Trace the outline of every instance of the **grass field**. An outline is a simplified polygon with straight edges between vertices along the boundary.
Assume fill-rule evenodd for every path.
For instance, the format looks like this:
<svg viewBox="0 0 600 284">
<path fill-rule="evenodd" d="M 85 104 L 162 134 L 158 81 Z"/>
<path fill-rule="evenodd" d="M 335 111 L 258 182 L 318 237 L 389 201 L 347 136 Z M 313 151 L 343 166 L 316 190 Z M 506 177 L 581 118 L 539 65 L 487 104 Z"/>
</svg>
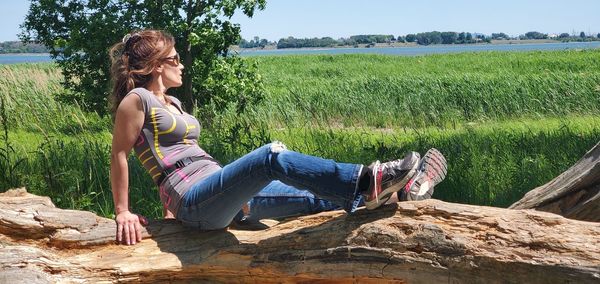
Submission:
<svg viewBox="0 0 600 284">
<path fill-rule="evenodd" d="M 227 163 L 260 145 L 275 140 L 283 141 L 293 150 L 346 162 L 367 164 L 376 159 L 385 160 L 396 158 L 408 151 L 424 151 L 431 147 L 439 148 L 447 157 L 450 166 L 447 179 L 436 188 L 435 198 L 456 202 L 504 207 L 519 199 L 527 191 L 546 182 L 566 169 L 595 144 L 600 136 L 600 50 L 514 53 L 472 53 L 415 57 L 397 57 L 370 55 L 306 56 L 259 57 L 249 59 L 257 61 L 267 90 L 267 99 L 243 115 L 230 112 L 222 113 L 214 122 L 213 127 L 205 127 L 200 140 L 201 145 L 216 158 Z M 105 216 L 112 215 L 112 199 L 109 185 L 110 119 L 82 111 L 80 107 L 56 100 L 56 95 L 66 91 L 60 86 L 60 71 L 53 64 L 0 65 L 0 92 L 2 132 L 0 136 L 0 190 L 25 185 L 31 192 L 50 196 L 60 207 L 90 210 Z M 133 156 L 130 160 L 132 208 L 136 211 L 153 217 L 160 216 L 160 207 L 155 187 Z"/>
</svg>

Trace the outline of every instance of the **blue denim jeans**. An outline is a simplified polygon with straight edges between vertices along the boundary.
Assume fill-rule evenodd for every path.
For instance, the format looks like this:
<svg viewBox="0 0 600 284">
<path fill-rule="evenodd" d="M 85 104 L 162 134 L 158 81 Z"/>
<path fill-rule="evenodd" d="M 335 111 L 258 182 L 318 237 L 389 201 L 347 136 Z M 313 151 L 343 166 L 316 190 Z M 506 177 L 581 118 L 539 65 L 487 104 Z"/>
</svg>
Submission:
<svg viewBox="0 0 600 284">
<path fill-rule="evenodd" d="M 244 217 L 249 220 L 256 221 L 263 219 L 274 219 L 294 216 L 314 214 L 320 212 L 341 209 L 341 207 L 325 199 L 320 198 L 316 196 L 308 190 L 302 190 L 285 184 L 278 180 L 270 183 L 264 188 L 248 202 L 249 213 L 246 217 L 243 214 L 236 216 L 239 220 Z"/>
<path fill-rule="evenodd" d="M 181 206 L 177 213 L 176 217 L 185 225 L 206 230 L 220 229 L 227 227 L 242 207 L 256 195 L 268 186 L 277 187 L 281 190 L 283 186 L 287 190 L 304 189 L 308 190 L 320 199 L 327 200 L 349 212 L 355 211 L 361 200 L 361 195 L 358 190 L 358 180 L 362 165 L 342 163 L 303 154 L 288 150 L 280 143 L 272 143 L 261 147 L 235 161 L 195 184 L 184 194 Z M 271 185 L 275 180 L 280 182 Z"/>
</svg>

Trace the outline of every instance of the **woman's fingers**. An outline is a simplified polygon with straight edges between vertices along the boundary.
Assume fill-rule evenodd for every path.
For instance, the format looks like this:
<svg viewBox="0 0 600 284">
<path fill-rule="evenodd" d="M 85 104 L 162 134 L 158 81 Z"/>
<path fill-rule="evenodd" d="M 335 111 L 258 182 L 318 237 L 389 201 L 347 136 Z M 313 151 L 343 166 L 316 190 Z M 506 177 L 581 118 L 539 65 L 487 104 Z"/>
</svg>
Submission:
<svg viewBox="0 0 600 284">
<path fill-rule="evenodd" d="M 117 223 L 117 230 L 116 239 L 119 244 L 122 242 L 123 230 L 123 226 L 121 224 Z"/>
<path fill-rule="evenodd" d="M 125 238 L 124 243 L 129 245 L 130 243 L 130 233 L 128 224 L 123 224 L 123 234 Z"/>
<path fill-rule="evenodd" d="M 117 234 L 116 238 L 118 243 L 123 244 L 131 245 L 142 241 L 142 225 L 147 225 L 148 223 L 145 217 L 127 212 L 125 212 L 116 217 L 117 227 Z"/>
<path fill-rule="evenodd" d="M 130 235 L 129 238 L 130 242 L 128 242 L 128 245 L 135 244 L 137 239 L 136 232 L 136 228 L 135 224 L 138 222 L 133 222 L 129 223 L 129 231 Z"/>
<path fill-rule="evenodd" d="M 141 242 L 142 239 L 141 226 L 140 222 L 135 222 L 135 226 L 136 238 L 134 240 L 134 244 L 137 240 L 137 242 Z"/>
</svg>

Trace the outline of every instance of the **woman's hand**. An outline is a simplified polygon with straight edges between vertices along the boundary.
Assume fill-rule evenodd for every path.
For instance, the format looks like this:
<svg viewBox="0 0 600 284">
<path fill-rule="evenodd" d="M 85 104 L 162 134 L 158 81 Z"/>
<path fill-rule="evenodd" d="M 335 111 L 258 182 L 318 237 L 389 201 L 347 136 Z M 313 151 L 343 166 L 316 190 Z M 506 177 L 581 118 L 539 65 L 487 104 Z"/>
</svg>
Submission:
<svg viewBox="0 0 600 284">
<path fill-rule="evenodd" d="M 140 215 L 134 214 L 127 210 L 121 212 L 117 215 L 115 219 L 117 224 L 117 231 L 116 238 L 118 243 L 121 244 L 121 243 L 129 245 L 136 244 L 136 242 L 140 242 L 142 240 L 141 225 L 145 226 L 149 223 L 146 218 Z"/>
</svg>

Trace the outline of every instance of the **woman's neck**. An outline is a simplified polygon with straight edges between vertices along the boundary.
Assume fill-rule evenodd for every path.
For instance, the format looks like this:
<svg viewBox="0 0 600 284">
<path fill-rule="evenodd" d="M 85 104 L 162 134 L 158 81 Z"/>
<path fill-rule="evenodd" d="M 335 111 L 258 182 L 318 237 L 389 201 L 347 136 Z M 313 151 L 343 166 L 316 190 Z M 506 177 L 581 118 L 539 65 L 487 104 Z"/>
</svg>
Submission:
<svg viewBox="0 0 600 284">
<path fill-rule="evenodd" d="M 160 100 L 164 102 L 165 101 L 166 93 L 166 88 L 160 83 L 155 81 L 148 86 L 147 89 L 155 95 Z"/>
</svg>

